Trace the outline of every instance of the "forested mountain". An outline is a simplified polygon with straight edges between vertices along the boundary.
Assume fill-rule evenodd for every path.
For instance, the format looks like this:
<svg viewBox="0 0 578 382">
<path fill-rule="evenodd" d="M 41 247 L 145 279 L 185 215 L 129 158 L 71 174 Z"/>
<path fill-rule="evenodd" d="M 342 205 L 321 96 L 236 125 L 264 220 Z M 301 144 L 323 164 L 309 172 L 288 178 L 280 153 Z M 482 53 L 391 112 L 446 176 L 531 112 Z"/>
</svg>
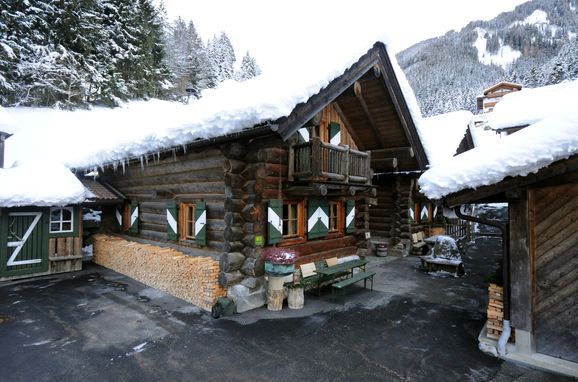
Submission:
<svg viewBox="0 0 578 382">
<path fill-rule="evenodd" d="M 205 46 L 192 23 L 179 19 L 173 22 L 168 21 L 162 5 L 157 9 L 150 0 L 94 0 L 72 1 L 50 0 L 0 0 L 0 105 L 56 106 L 66 108 L 85 107 L 92 104 L 116 105 L 125 100 L 151 98 L 180 99 L 186 95 L 185 89 L 192 89 L 192 95 L 199 96 L 202 89 L 212 87 L 229 78 L 244 79 L 257 75 L 259 71 L 251 71 L 242 65 L 239 74 L 232 71 L 236 60 L 233 46 L 225 33 L 211 38 Z"/>
<path fill-rule="evenodd" d="M 534 0 L 516 7 L 514 11 L 501 14 L 492 20 L 472 22 L 458 32 L 452 31 L 441 37 L 423 41 L 399 53 L 397 58 L 416 94 L 424 115 L 429 116 L 456 110 L 476 111 L 476 97 L 485 89 L 499 81 L 514 81 L 528 87 L 542 86 L 578 78 L 578 19 L 577 0 Z"/>
</svg>

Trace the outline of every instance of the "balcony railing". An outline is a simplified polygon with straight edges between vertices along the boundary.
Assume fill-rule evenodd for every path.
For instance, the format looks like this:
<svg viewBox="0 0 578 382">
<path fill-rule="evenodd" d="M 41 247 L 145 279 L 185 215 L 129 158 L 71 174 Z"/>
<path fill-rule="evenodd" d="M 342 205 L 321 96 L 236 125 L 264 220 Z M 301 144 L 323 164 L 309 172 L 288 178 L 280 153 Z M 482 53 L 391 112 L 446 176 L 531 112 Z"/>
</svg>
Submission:
<svg viewBox="0 0 578 382">
<path fill-rule="evenodd" d="M 295 178 L 321 181 L 322 180 L 328 180 L 349 183 L 363 183 L 367 184 L 371 183 L 372 173 L 370 165 L 370 153 L 359 151 L 352 149 L 347 146 L 337 146 L 324 143 L 318 138 L 314 138 L 309 142 L 302 143 L 292 146 L 290 153 L 289 176 Z"/>
</svg>

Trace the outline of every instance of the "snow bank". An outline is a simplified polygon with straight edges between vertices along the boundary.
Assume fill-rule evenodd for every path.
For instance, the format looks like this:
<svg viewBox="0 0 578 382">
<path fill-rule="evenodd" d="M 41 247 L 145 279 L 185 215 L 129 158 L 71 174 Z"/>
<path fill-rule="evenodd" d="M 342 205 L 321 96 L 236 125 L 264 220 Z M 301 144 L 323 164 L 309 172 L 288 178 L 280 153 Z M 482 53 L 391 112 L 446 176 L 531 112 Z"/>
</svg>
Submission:
<svg viewBox="0 0 578 382">
<path fill-rule="evenodd" d="M 434 166 L 441 165 L 444 161 L 453 157 L 457 149 L 467 130 L 468 125 L 473 115 L 470 111 L 458 111 L 425 118 L 421 121 L 419 131 L 421 140 L 429 160 L 430 166 Z"/>
<path fill-rule="evenodd" d="M 0 207 L 35 206 L 61 206 L 83 202 L 85 198 L 90 196 L 81 183 L 64 165 L 55 163 L 49 163 L 45 162 L 29 162 L 18 164 L 13 167 L 0 170 Z"/>
<path fill-rule="evenodd" d="M 371 47 L 363 46 L 356 49 L 347 48 L 347 53 L 325 59 L 301 60 L 296 65 L 293 73 L 276 73 L 264 74 L 244 82 L 226 81 L 217 88 L 204 91 L 202 98 L 187 105 L 173 102 L 156 100 L 131 102 L 119 108 L 94 108 L 90 110 L 67 111 L 44 108 L 12 108 L 7 110 L 23 130 L 12 138 L 6 149 L 6 164 L 28 157 L 42 158 L 49 157 L 72 168 L 85 168 L 116 162 L 188 143 L 198 139 L 205 139 L 229 134 L 289 115 L 297 104 L 305 102 L 353 64 Z M 419 121 L 421 114 L 415 96 L 391 52 L 394 69 L 413 117 Z M 382 42 L 388 47 L 387 39 L 381 38 Z"/>
<path fill-rule="evenodd" d="M 491 145 L 480 146 L 448 160 L 441 165 L 433 167 L 424 173 L 419 181 L 422 190 L 429 198 L 438 199 L 446 195 L 468 188 L 475 188 L 496 183 L 508 176 L 525 176 L 547 166 L 556 161 L 578 154 L 578 109 L 574 105 L 578 96 L 578 81 L 570 83 L 551 86 L 542 89 L 526 90 L 506 95 L 496 107 L 492 115 L 488 117 L 493 128 L 500 126 L 504 127 L 530 123 L 529 127 L 497 140 Z"/>
</svg>

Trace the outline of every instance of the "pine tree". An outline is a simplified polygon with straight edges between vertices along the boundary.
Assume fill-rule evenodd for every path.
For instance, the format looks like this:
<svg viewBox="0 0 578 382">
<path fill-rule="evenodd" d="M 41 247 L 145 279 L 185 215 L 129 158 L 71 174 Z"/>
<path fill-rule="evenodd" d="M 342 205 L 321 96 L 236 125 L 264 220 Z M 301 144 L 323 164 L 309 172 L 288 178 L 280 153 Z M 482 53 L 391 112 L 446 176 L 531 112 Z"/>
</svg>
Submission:
<svg viewBox="0 0 578 382">
<path fill-rule="evenodd" d="M 211 88 L 216 87 L 219 83 L 229 79 L 232 79 L 234 74 L 234 64 L 236 60 L 233 47 L 228 37 L 225 32 L 222 32 L 218 39 L 215 35 L 207 44 L 208 73 L 207 78 L 207 86 Z"/>
<path fill-rule="evenodd" d="M 242 59 L 240 70 L 237 76 L 236 76 L 239 81 L 243 81 L 257 76 L 261 74 L 261 70 L 254 58 L 250 56 L 248 50 Z"/>
</svg>

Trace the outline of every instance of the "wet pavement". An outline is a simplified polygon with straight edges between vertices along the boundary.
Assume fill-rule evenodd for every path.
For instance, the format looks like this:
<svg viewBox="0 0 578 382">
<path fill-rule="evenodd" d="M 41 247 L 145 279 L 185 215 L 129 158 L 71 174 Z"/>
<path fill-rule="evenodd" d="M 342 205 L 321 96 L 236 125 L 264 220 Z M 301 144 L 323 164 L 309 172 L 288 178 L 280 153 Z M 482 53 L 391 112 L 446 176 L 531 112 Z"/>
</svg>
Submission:
<svg viewBox="0 0 578 382">
<path fill-rule="evenodd" d="M 487 278 L 495 269 L 499 254 L 499 241 L 481 238 L 469 245 L 465 256 L 466 274 L 462 279 L 443 274 L 426 274 L 420 269 L 418 258 L 371 258 L 370 269 L 377 271 L 373 292 L 356 286 L 351 288 L 343 305 L 330 301 L 327 290 L 320 300 L 312 294 L 306 294 L 306 305 L 303 310 L 272 312 L 262 309 L 216 320 L 189 304 L 112 271 L 87 263 L 85 271 L 0 284 L 0 377 L 7 381 L 272 381 L 518 381 L 570 381 L 565 378 L 503 362 L 477 350 L 477 337 L 484 323 L 487 298 Z"/>
</svg>

